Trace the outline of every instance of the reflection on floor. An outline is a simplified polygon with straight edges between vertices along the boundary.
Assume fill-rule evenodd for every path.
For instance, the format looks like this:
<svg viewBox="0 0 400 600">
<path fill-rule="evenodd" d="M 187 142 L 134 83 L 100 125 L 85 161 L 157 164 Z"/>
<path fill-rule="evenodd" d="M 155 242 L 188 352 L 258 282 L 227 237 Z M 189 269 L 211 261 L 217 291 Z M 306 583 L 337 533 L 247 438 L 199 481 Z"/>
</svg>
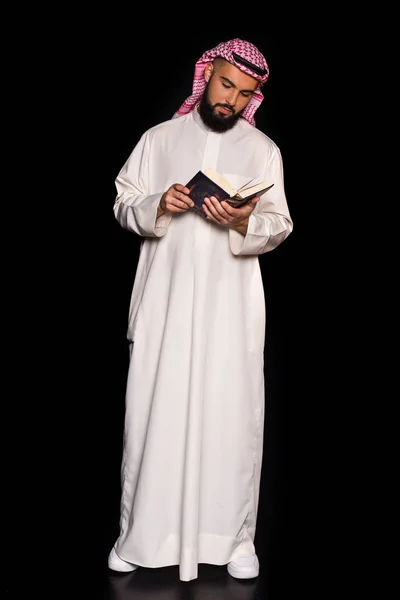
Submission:
<svg viewBox="0 0 400 600">
<path fill-rule="evenodd" d="M 179 580 L 178 567 L 172 567 L 156 569 L 145 569 L 141 568 L 134 572 L 126 574 L 118 573 L 106 569 L 105 580 L 105 593 L 104 600 L 271 600 L 271 596 L 267 594 L 266 578 L 267 574 L 263 571 L 258 578 L 251 580 L 238 580 L 231 577 L 227 572 L 226 567 L 207 565 L 200 565 L 198 578 L 190 582 L 183 582 Z"/>
</svg>

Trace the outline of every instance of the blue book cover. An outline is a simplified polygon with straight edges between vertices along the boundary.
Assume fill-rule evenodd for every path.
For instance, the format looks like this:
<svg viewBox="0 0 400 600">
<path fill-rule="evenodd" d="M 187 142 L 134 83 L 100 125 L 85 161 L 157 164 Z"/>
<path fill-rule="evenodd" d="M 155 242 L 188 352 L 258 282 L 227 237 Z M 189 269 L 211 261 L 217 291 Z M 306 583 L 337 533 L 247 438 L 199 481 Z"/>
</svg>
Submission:
<svg viewBox="0 0 400 600">
<path fill-rule="evenodd" d="M 212 169 L 208 169 L 204 171 L 199 170 L 186 185 L 189 190 L 189 196 L 193 201 L 195 210 L 204 217 L 206 217 L 203 207 L 205 197 L 213 196 L 220 202 L 224 200 L 234 207 L 241 207 L 245 205 L 249 202 L 256 196 L 260 196 L 275 184 L 264 181 L 247 187 L 243 187 L 239 190 L 235 190 L 231 184 L 224 178 Z"/>
</svg>

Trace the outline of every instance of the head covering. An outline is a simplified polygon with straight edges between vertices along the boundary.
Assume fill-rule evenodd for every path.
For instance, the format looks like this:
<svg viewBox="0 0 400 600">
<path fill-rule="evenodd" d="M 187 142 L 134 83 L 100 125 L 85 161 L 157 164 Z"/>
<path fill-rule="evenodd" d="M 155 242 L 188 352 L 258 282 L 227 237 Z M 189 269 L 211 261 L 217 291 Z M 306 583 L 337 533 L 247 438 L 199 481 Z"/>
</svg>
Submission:
<svg viewBox="0 0 400 600">
<path fill-rule="evenodd" d="M 203 94 L 207 84 L 204 77 L 204 71 L 207 63 L 212 61 L 218 57 L 223 58 L 247 74 L 258 80 L 259 84 L 256 89 L 250 101 L 244 110 L 242 115 L 251 125 L 255 126 L 254 114 L 259 107 L 264 98 L 261 88 L 267 80 L 269 76 L 269 68 L 264 57 L 256 47 L 249 42 L 237 38 L 224 42 L 222 42 L 212 49 L 205 52 L 200 58 L 195 66 L 194 76 L 191 96 L 187 98 L 174 115 L 175 118 L 188 113 L 197 105 Z"/>
</svg>

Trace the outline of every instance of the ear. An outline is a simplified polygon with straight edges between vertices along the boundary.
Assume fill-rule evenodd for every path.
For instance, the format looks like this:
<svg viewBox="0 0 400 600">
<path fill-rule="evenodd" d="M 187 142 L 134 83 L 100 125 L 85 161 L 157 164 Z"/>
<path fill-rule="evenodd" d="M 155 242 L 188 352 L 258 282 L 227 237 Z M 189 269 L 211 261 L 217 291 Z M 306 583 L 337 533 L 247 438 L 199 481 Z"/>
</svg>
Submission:
<svg viewBox="0 0 400 600">
<path fill-rule="evenodd" d="M 212 63 L 213 62 L 208 62 L 205 68 L 204 75 L 205 80 L 208 84 L 208 82 L 210 79 L 213 72 L 214 67 Z"/>
</svg>

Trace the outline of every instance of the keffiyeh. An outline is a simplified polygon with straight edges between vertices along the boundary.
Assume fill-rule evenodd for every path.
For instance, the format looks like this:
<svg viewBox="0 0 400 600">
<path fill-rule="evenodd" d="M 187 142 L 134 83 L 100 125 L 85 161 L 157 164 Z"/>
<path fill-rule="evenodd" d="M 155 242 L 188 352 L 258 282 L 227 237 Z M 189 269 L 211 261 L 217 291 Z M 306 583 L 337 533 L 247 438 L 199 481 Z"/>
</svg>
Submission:
<svg viewBox="0 0 400 600">
<path fill-rule="evenodd" d="M 201 99 L 207 84 L 204 78 L 204 71 L 207 63 L 218 57 L 223 58 L 242 71 L 258 80 L 259 84 L 247 106 L 244 110 L 242 115 L 251 125 L 255 125 L 254 115 L 264 98 L 261 88 L 267 80 L 269 76 L 269 67 L 264 57 L 256 47 L 249 42 L 236 38 L 226 42 L 222 42 L 212 49 L 205 52 L 198 61 L 195 66 L 194 76 L 192 88 L 192 93 L 183 103 L 174 115 L 176 117 L 189 113 Z"/>
</svg>

